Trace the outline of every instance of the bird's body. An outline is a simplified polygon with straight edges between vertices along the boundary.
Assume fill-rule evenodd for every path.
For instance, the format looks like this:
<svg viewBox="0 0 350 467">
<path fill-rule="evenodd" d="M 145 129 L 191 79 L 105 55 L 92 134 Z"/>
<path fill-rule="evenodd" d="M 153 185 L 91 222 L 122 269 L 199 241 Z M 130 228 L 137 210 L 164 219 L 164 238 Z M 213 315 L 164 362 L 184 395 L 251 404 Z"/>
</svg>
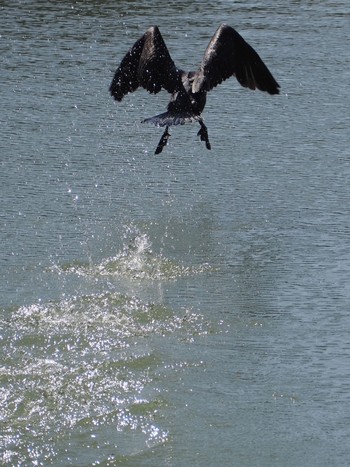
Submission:
<svg viewBox="0 0 350 467">
<path fill-rule="evenodd" d="M 156 149 L 156 154 L 160 153 L 166 144 L 169 137 L 168 126 L 193 122 L 198 122 L 201 127 L 198 134 L 205 143 L 207 148 L 211 148 L 206 127 L 201 116 L 206 103 L 206 96 L 208 92 L 223 81 L 231 76 L 235 76 L 241 85 L 250 89 L 257 89 L 273 94 L 279 94 L 279 85 L 254 49 L 230 26 L 222 24 L 212 38 L 206 50 L 199 69 L 195 72 L 186 72 L 177 68 L 171 58 L 163 39 L 157 26 L 149 28 L 127 53 L 116 71 L 110 87 L 110 93 L 117 101 L 121 101 L 126 94 L 134 91 L 141 86 L 151 93 L 158 93 L 162 88 L 172 94 L 166 112 L 143 120 L 161 127 L 167 127 Z"/>
</svg>

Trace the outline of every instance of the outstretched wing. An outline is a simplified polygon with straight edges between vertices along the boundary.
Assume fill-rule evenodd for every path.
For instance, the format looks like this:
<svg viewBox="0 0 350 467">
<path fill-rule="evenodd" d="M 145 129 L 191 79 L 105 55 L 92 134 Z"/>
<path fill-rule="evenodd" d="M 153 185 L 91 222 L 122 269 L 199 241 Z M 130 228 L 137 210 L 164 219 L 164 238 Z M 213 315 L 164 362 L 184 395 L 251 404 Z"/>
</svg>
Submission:
<svg viewBox="0 0 350 467">
<path fill-rule="evenodd" d="M 144 35 L 138 40 L 125 56 L 122 61 L 115 74 L 109 89 L 111 94 L 117 101 L 121 101 L 125 95 L 136 90 L 140 85 L 151 93 L 157 93 L 163 88 L 172 94 L 181 82 L 181 75 L 170 56 L 168 50 L 157 26 L 148 29 Z"/>
<path fill-rule="evenodd" d="M 279 85 L 257 53 L 233 28 L 223 23 L 218 29 L 212 38 L 206 50 L 199 70 L 196 75 L 192 88 L 193 93 L 202 90 L 209 91 L 223 81 L 232 76 L 236 76 L 237 80 L 242 86 L 253 90 L 258 89 L 273 94 L 279 94 Z"/>
</svg>

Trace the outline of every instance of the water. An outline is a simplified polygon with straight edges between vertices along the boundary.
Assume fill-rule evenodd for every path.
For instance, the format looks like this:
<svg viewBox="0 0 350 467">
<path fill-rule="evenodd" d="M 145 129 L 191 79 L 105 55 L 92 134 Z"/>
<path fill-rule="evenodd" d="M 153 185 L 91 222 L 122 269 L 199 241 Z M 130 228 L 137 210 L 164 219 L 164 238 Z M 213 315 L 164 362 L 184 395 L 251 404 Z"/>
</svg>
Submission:
<svg viewBox="0 0 350 467">
<path fill-rule="evenodd" d="M 350 229 L 349 96 L 349 8 L 347 2 L 217 2 L 214 6 L 200 2 L 41 2 L 29 1 L 1 2 L 1 189 L 0 447 L 1 465 L 120 465 L 349 466 L 350 383 L 349 368 Z M 116 66 L 131 44 L 151 25 L 158 23 L 175 62 L 185 69 L 195 68 L 217 26 L 224 21 L 237 28 L 262 56 L 281 85 L 281 96 L 272 97 L 243 90 L 231 79 L 209 94 L 205 115 L 213 150 L 208 152 L 196 136 L 196 125 L 172 129 L 170 144 L 159 157 L 152 154 L 163 131 L 139 123 L 141 119 L 164 111 L 168 96 L 136 92 L 118 106 L 106 92 Z"/>
</svg>

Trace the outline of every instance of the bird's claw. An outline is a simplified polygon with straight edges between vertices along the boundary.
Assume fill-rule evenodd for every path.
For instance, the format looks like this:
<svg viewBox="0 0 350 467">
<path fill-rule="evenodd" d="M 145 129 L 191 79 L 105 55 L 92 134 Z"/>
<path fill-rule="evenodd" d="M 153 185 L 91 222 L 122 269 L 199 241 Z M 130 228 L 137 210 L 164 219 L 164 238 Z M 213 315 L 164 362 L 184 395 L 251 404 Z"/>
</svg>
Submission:
<svg viewBox="0 0 350 467">
<path fill-rule="evenodd" d="M 202 124 L 200 129 L 197 134 L 198 137 L 199 135 L 202 142 L 203 140 L 206 144 L 206 147 L 209 151 L 211 148 L 211 146 L 209 140 L 208 133 L 207 129 L 204 124 Z"/>
<path fill-rule="evenodd" d="M 168 128 L 167 126 L 160 140 L 156 149 L 155 154 L 160 154 L 162 151 L 164 147 L 167 143 L 168 140 L 170 136 L 170 133 L 168 132 Z"/>
</svg>

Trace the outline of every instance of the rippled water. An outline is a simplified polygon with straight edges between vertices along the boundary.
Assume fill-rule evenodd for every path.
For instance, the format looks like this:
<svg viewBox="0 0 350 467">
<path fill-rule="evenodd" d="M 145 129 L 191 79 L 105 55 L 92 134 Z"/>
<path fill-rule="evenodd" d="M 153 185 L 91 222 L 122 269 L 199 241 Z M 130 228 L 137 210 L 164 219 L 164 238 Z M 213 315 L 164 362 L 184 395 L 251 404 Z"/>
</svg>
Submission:
<svg viewBox="0 0 350 467">
<path fill-rule="evenodd" d="M 1 211 L 0 296 L 0 461 L 2 465 L 128 465 L 349 466 L 350 380 L 349 371 L 350 235 L 349 91 L 349 8 L 347 2 L 217 2 L 213 5 L 197 2 L 83 1 L 28 1 L 0 2 L 2 25 L 0 33 L 1 72 L 0 177 Z M 158 23 L 175 62 L 184 69 L 196 68 L 213 32 L 223 20 L 235 27 L 259 52 L 281 85 L 281 95 L 272 97 L 239 88 L 231 79 L 209 94 L 205 115 L 213 150 L 207 151 L 198 139 L 195 124 L 172 129 L 170 143 L 159 157 L 153 153 L 162 131 L 139 122 L 164 110 L 169 96 L 136 92 L 117 105 L 106 92 L 116 67 L 125 52 L 150 25 Z"/>
</svg>

